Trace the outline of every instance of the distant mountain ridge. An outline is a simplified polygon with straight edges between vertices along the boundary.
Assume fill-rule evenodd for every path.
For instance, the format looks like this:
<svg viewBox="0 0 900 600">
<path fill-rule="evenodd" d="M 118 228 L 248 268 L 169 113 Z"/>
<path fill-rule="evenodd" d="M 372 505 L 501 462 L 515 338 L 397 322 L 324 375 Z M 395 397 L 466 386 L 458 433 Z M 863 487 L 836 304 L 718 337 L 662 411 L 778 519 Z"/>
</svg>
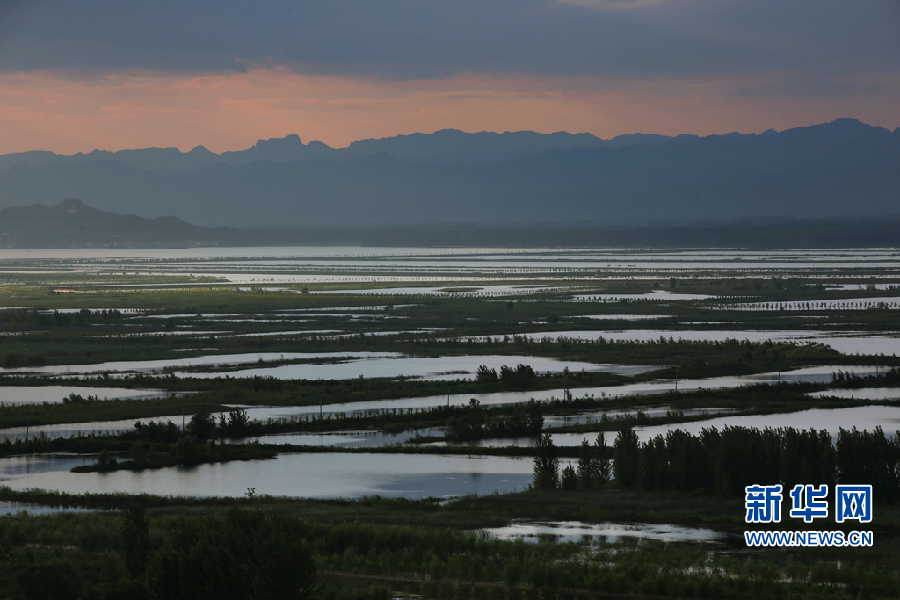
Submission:
<svg viewBox="0 0 900 600">
<path fill-rule="evenodd" d="M 332 149 L 314 142 L 304 145 L 298 136 L 261 141 L 248 150 L 217 155 L 199 147 L 184 154 L 175 149 L 151 149 L 57 157 L 25 152 L 39 164 L 30 164 L 19 155 L 0 156 L 0 207 L 52 202 L 76 196 L 105 211 L 156 217 L 173 215 L 199 225 L 249 227 L 443 226 L 457 224 L 488 226 L 581 223 L 634 226 L 648 224 L 753 219 L 761 216 L 798 219 L 865 218 L 900 215 L 900 128 L 892 132 L 851 119 L 839 119 L 830 123 L 775 132 L 705 136 L 623 136 L 606 141 L 587 134 L 484 133 L 468 134 L 451 130 L 356 142 L 346 149 Z"/>
<path fill-rule="evenodd" d="M 97 160 L 109 160 L 137 168 L 150 170 L 161 168 L 181 171 L 211 166 L 215 164 L 242 165 L 264 160 L 281 163 L 321 158 L 334 159 L 360 158 L 384 152 L 405 160 L 418 161 L 427 160 L 445 162 L 478 162 L 506 160 L 550 149 L 568 149 L 588 147 L 619 147 L 636 144 L 657 145 L 675 138 L 669 136 L 650 134 L 627 134 L 604 140 L 588 133 L 572 134 L 563 132 L 544 134 L 529 131 L 498 133 L 489 132 L 469 133 L 446 128 L 431 134 L 411 134 L 378 139 L 369 139 L 352 142 L 349 147 L 334 149 L 319 141 L 314 141 L 304 144 L 298 134 L 290 134 L 283 138 L 260 139 L 254 146 L 242 151 L 227 151 L 220 154 L 213 153 L 201 145 L 187 152 L 182 152 L 176 148 L 154 148 L 121 150 L 115 152 L 99 150 L 71 155 L 62 155 L 47 151 L 34 151 L 0 155 L 0 171 L 6 171 L 20 164 L 38 166 L 53 162 L 68 165 L 76 165 Z"/>
</svg>

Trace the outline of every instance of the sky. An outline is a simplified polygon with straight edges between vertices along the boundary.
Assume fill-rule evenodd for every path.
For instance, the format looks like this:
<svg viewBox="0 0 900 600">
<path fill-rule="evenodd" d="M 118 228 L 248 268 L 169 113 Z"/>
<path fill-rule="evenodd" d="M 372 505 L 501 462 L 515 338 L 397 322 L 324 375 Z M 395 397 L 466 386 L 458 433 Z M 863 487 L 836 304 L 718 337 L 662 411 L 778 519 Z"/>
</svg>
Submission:
<svg viewBox="0 0 900 600">
<path fill-rule="evenodd" d="M 340 148 L 355 140 L 451 128 L 469 131 L 589 132 L 604 138 L 626 133 L 699 134 L 780 130 L 850 117 L 892 129 L 900 125 L 900 0 L 152 0 L 0 0 L 0 154 L 40 149 L 61 153 L 147 147 L 177 147 L 186 151 L 200 144 L 216 152 L 248 148 L 258 140 L 298 133 L 305 143 L 315 139 Z"/>
</svg>

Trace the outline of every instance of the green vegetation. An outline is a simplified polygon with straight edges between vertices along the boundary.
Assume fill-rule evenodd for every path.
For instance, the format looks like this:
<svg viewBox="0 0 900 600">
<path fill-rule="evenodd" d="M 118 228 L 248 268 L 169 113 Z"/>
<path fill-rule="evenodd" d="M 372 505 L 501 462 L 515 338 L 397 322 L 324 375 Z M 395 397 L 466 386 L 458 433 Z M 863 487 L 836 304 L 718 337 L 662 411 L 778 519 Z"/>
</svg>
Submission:
<svg viewBox="0 0 900 600">
<path fill-rule="evenodd" d="M 880 500 L 890 502 L 900 499 L 900 435 L 887 437 L 879 426 L 873 432 L 841 429 L 834 446 L 828 431 L 798 430 L 792 428 L 764 429 L 725 426 L 722 430 L 705 428 L 698 437 L 676 429 L 640 444 L 632 429 L 620 430 L 614 445 L 614 468 L 619 485 L 626 487 L 638 486 L 647 490 L 677 490 L 681 492 L 711 490 L 724 495 L 741 495 L 747 486 L 783 484 L 785 490 L 810 481 L 831 486 L 837 483 L 854 484 L 861 482 L 872 485 Z"/>
<path fill-rule="evenodd" d="M 138 471 L 173 466 L 189 466 L 237 460 L 256 460 L 276 457 L 276 452 L 270 448 L 263 447 L 256 443 L 244 444 L 217 444 L 212 440 L 206 444 L 199 444 L 194 436 L 188 435 L 180 438 L 165 452 L 160 452 L 156 445 L 136 442 L 130 452 L 130 460 L 122 461 L 112 458 L 106 450 L 99 452 L 96 464 L 73 467 L 72 473 L 107 472 L 122 470 Z"/>
<path fill-rule="evenodd" d="M 693 515 L 691 523 L 741 526 L 743 514 L 741 503 L 712 496 L 682 495 L 595 489 L 568 493 L 538 492 L 464 499 L 443 506 L 433 501 L 366 499 L 359 501 L 296 501 L 255 497 L 251 492 L 244 499 L 206 500 L 108 497 L 109 506 L 121 501 L 120 510 L 38 517 L 0 517 L 0 595 L 7 597 L 75 598 L 79 597 L 182 598 L 184 589 L 201 598 L 214 591 L 224 597 L 265 597 L 261 591 L 243 593 L 261 584 L 260 574 L 299 595 L 273 597 L 378 598 L 390 591 L 403 591 L 448 600 L 454 597 L 587 598 L 600 594 L 700 598 L 749 598 L 757 596 L 827 598 L 890 598 L 900 590 L 893 557 L 900 548 L 882 527 L 897 522 L 896 510 L 888 506 L 880 512 L 876 547 L 860 549 L 799 549 L 789 554 L 768 551 L 732 553 L 727 544 L 600 544 L 591 548 L 584 545 L 498 541 L 470 533 L 480 527 L 494 527 L 510 518 L 603 520 L 638 513 L 677 523 L 676 515 Z M 212 576 L 214 588 L 192 587 Z M 67 502 L 103 497 L 67 497 Z M 47 576 L 55 572 L 71 575 L 66 579 Z"/>
<path fill-rule="evenodd" d="M 255 281 L 241 286 L 205 274 L 246 271 L 241 258 L 199 260 L 9 261 L 0 267 L 0 305 L 20 308 L 0 309 L 0 385 L 11 391 L 51 385 L 77 388 L 58 403 L 0 406 L 0 428 L 28 427 L 28 438 L 0 442 L 0 456 L 67 451 L 97 457 L 75 471 L 145 470 L 170 466 L 276 457 L 277 452 L 416 454 L 522 456 L 534 460 L 534 486 L 525 493 L 414 501 L 376 498 L 319 501 L 261 497 L 251 488 L 244 498 L 183 498 L 0 490 L 0 500 L 95 509 L 94 513 L 0 517 L 0 598 L 247 598 L 386 599 L 402 592 L 434 599 L 647 597 L 730 598 L 892 598 L 900 594 L 896 562 L 900 524 L 900 442 L 880 432 L 842 431 L 835 447 L 822 431 L 711 429 L 696 437 L 678 431 L 639 444 L 632 427 L 703 421 L 712 410 L 740 416 L 875 404 L 858 400 L 809 396 L 816 391 L 898 386 L 900 358 L 867 351 L 844 355 L 822 344 L 776 340 L 781 331 L 883 334 L 900 330 L 900 280 L 892 270 L 837 256 L 829 266 L 744 269 L 738 256 L 723 257 L 716 268 L 623 266 L 601 273 L 584 267 L 578 254 L 546 250 L 528 261 L 552 260 L 547 267 L 519 269 L 515 257 L 469 256 L 465 273 L 433 256 L 425 279 L 409 282 L 409 268 L 362 255 L 349 271 L 336 256 L 289 283 L 268 281 L 294 272 L 277 262 L 253 266 Z M 733 537 L 717 543 L 598 542 L 592 545 L 492 539 L 477 530 L 507 525 L 514 520 L 676 524 L 738 534 L 745 525 L 740 493 L 746 483 L 835 483 L 846 476 L 877 487 L 876 546 L 862 549 L 749 550 Z M 336 363 L 335 353 L 390 352 L 413 357 L 498 356 L 468 379 L 451 373 L 438 381 L 405 377 L 298 381 L 239 376 L 240 369 Z M 813 365 L 832 365 L 833 380 L 629 396 L 615 393 L 626 384 L 783 371 Z M 243 438 L 282 433 L 361 431 L 395 432 L 443 427 L 443 434 L 388 446 L 355 448 L 241 443 Z M 245 364 L 116 373 L 65 374 L 65 366 L 251 353 Z M 540 374 L 529 357 L 656 368 L 634 376 L 575 370 Z M 89 432 L 54 440 L 40 429 L 46 425 L 127 420 L 129 429 L 113 436 Z M 416 409 L 373 408 L 353 411 L 352 403 L 447 395 L 465 399 Z M 147 400 L 101 400 L 91 388 L 155 389 L 182 395 Z M 486 406 L 471 396 L 488 393 L 536 393 L 549 390 L 559 398 Z M 315 407 L 293 417 L 252 420 L 241 407 Z M 439 287 L 444 293 L 366 295 L 341 292 L 397 286 Z M 682 331 L 735 331 L 734 339 L 694 342 L 676 339 Z M 707 300 L 627 299 L 656 290 L 715 296 Z M 531 290 L 474 295 L 473 290 L 489 284 L 533 286 Z M 584 433 L 579 446 L 555 447 L 548 433 Z M 534 437 L 535 446 L 502 446 L 504 437 Z M 771 331 L 772 340 L 744 341 L 740 331 Z M 877 378 L 853 374 L 860 364 L 880 367 Z M 851 292 L 830 288 L 836 284 L 853 284 Z M 351 403 L 334 414 L 327 406 Z"/>
</svg>

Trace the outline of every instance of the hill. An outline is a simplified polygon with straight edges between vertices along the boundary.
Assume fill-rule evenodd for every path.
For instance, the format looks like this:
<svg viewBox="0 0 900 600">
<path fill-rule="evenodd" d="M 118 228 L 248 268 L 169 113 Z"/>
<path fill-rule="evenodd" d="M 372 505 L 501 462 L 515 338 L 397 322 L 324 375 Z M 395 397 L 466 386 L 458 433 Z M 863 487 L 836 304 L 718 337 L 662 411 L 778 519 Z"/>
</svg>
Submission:
<svg viewBox="0 0 900 600">
<path fill-rule="evenodd" d="M 630 226 L 771 218 L 792 219 L 867 219 L 900 216 L 900 129 L 893 131 L 841 118 L 831 123 L 764 134 L 631 138 L 605 141 L 585 134 L 466 134 L 450 131 L 359 142 L 338 150 L 301 142 L 298 136 L 261 142 L 247 151 L 217 155 L 200 149 L 185 153 L 167 150 L 104 154 L 72 164 L 56 159 L 36 165 L 21 161 L 0 173 L 0 207 L 46 202 L 73 196 L 89 199 L 99 209 L 148 217 L 176 216 L 196 224 L 248 227 L 479 226 L 591 225 Z M 180 167 L 139 167 L 134 156 L 176 157 Z M 8 155 L 0 159 L 8 165 L 15 161 Z"/>
</svg>

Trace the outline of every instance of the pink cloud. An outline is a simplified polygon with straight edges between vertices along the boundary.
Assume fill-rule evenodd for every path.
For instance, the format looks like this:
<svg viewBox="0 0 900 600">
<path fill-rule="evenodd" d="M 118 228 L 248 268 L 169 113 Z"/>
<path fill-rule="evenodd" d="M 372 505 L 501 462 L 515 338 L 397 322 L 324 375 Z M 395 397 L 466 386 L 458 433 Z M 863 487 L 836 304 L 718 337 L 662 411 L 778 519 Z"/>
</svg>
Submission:
<svg viewBox="0 0 900 600">
<path fill-rule="evenodd" d="M 126 72 L 94 76 L 77 76 L 55 71 L 0 75 L 0 154 L 41 148 L 63 153 L 156 146 L 175 146 L 185 150 L 201 144 L 216 152 L 247 148 L 258 139 L 298 133 L 304 141 L 318 139 L 338 148 L 358 139 L 454 128 L 466 131 L 513 131 L 517 130 L 589 132 L 605 138 L 624 133 L 703 134 L 790 128 L 849 117 L 892 128 L 900 125 L 895 99 L 899 82 L 865 80 L 840 82 L 844 94 L 803 94 L 779 83 L 793 81 L 790 72 L 758 81 L 670 81 L 612 82 L 584 77 L 556 78 L 463 75 L 437 80 L 386 81 L 338 76 L 305 76 L 278 69 L 258 69 L 243 73 L 208 75 L 147 72 Z"/>
</svg>

